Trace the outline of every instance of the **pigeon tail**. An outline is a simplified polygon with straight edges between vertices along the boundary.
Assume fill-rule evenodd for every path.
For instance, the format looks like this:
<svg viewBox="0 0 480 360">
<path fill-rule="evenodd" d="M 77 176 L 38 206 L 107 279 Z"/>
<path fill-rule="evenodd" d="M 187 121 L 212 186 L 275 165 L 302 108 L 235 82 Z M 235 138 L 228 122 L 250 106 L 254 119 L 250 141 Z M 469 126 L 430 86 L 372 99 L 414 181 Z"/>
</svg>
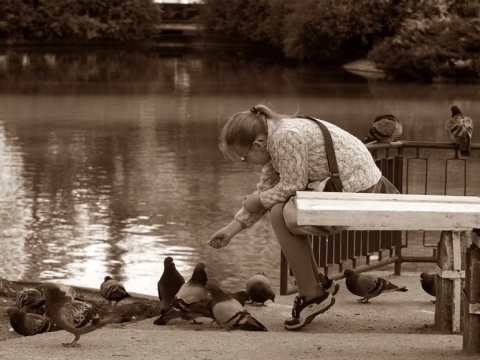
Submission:
<svg viewBox="0 0 480 360">
<path fill-rule="evenodd" d="M 363 141 L 364 144 L 366 144 L 378 142 L 376 139 L 368 137 L 366 137 Z"/>
<path fill-rule="evenodd" d="M 235 325 L 232 327 L 234 328 L 242 330 L 251 331 L 268 331 L 266 327 L 253 317 L 246 311 L 245 312 L 240 315 L 242 315 L 239 321 L 243 319 L 242 318 L 246 317 L 246 321 L 243 323 Z"/>
<path fill-rule="evenodd" d="M 395 292 L 393 291 L 407 292 L 408 290 L 404 285 L 403 287 L 389 288 L 388 287 L 383 290 L 382 289 L 382 293 Z M 391 284 L 394 286 L 396 285 Z"/>
</svg>

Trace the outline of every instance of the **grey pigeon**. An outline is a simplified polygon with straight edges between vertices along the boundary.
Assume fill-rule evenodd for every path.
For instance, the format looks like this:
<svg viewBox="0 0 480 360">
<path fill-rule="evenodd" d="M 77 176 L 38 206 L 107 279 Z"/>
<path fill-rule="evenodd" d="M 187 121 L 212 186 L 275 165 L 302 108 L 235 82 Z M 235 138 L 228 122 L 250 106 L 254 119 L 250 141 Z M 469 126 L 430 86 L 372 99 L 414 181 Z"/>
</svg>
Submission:
<svg viewBox="0 0 480 360">
<path fill-rule="evenodd" d="M 208 281 L 207 286 L 212 296 L 212 311 L 215 319 L 218 324 L 227 330 L 236 330 L 259 331 L 267 331 L 267 328 L 249 313 L 239 301 L 235 299 L 220 288 L 218 284 L 212 281 Z"/>
<path fill-rule="evenodd" d="M 25 336 L 31 336 L 42 333 L 50 331 L 54 328 L 54 325 L 50 319 L 45 315 L 41 315 L 34 313 L 28 313 L 20 309 L 12 308 L 7 309 L 7 313 L 10 319 L 10 324 L 15 331 L 19 334 Z"/>
<path fill-rule="evenodd" d="M 103 282 L 100 287 L 100 292 L 101 296 L 108 300 L 110 306 L 112 301 L 115 301 L 115 307 L 119 301 L 131 296 L 126 290 L 123 284 L 109 276 L 106 276 Z"/>
<path fill-rule="evenodd" d="M 62 329 L 75 335 L 74 340 L 70 343 L 64 343 L 64 347 L 73 347 L 80 346 L 78 343 L 80 336 L 98 329 L 110 323 L 118 323 L 132 320 L 123 314 L 109 313 L 102 312 L 90 304 L 81 301 L 75 300 L 67 293 L 61 289 L 58 285 L 51 283 L 44 283 L 39 287 L 43 293 L 45 300 L 46 315 L 48 316 L 58 329 Z"/>
<path fill-rule="evenodd" d="M 65 296 L 68 296 L 72 298 L 72 299 L 76 299 L 77 293 L 76 295 L 76 291 L 72 286 L 63 284 L 61 283 L 55 283 L 56 286 L 63 292 L 64 292 Z M 46 283 L 40 283 L 40 284 L 36 286 L 36 289 L 40 291 L 41 291 L 41 287 Z"/>
<path fill-rule="evenodd" d="M 16 304 L 17 308 L 21 309 L 27 313 L 32 313 L 41 315 L 45 313 L 44 304 L 45 306 L 45 299 L 42 294 L 38 289 L 32 288 L 26 288 L 17 292 L 16 297 Z"/>
<path fill-rule="evenodd" d="M 446 121 L 445 128 L 449 132 L 452 139 L 456 145 L 459 149 L 462 156 L 469 156 L 471 152 L 470 147 L 471 140 L 473 133 L 473 126 L 474 128 L 473 120 L 469 117 L 464 115 L 457 106 L 451 106 L 451 118 Z"/>
<path fill-rule="evenodd" d="M 387 280 L 374 274 L 367 274 L 363 273 L 357 274 L 353 269 L 348 269 L 343 272 L 346 278 L 346 287 L 352 294 L 363 297 L 357 301 L 359 302 L 368 303 L 370 299 L 378 296 L 383 293 L 398 291 L 404 292 L 408 291 L 405 286 L 403 287 L 399 287 Z"/>
<path fill-rule="evenodd" d="M 159 298 L 162 303 L 162 309 L 160 315 L 170 309 L 172 300 L 177 293 L 185 282 L 184 277 L 180 274 L 176 268 L 175 264 L 172 257 L 166 257 L 164 261 L 164 270 L 157 284 Z"/>
<path fill-rule="evenodd" d="M 402 134 L 403 128 L 402 124 L 394 115 L 388 114 L 386 115 L 381 115 L 376 117 L 373 124 L 369 130 L 367 137 L 362 141 L 366 144 L 376 142 L 392 142 L 398 140 Z"/>
<path fill-rule="evenodd" d="M 154 322 L 155 325 L 164 325 L 169 321 L 176 318 L 190 319 L 195 323 L 197 323 L 195 319 L 199 317 L 205 317 L 214 318 L 211 310 L 206 307 L 209 292 L 205 285 L 208 279 L 206 272 L 206 267 L 203 262 L 199 262 L 196 266 L 190 279 L 183 284 L 172 300 L 170 309 L 160 315 Z"/>
<path fill-rule="evenodd" d="M 246 285 L 246 290 L 252 303 L 258 303 L 262 305 L 268 300 L 274 302 L 275 294 L 272 288 L 271 283 L 269 279 L 264 272 L 260 272 L 248 278 Z"/>
<path fill-rule="evenodd" d="M 247 291 L 236 291 L 238 292 L 229 293 L 231 296 L 242 304 L 242 306 L 245 306 L 250 297 Z"/>
<path fill-rule="evenodd" d="M 436 277 L 437 277 L 436 273 L 430 273 L 422 272 L 420 275 L 421 281 L 420 279 L 421 285 L 423 290 L 432 296 L 436 297 Z"/>
<path fill-rule="evenodd" d="M 247 292 L 248 291 L 243 290 L 242 291 L 232 292 L 227 292 L 227 294 L 235 299 L 239 302 L 240 302 L 242 306 L 245 306 L 247 302 L 248 302 L 250 298 Z M 205 306 L 207 309 L 212 310 L 212 299 L 211 297 L 206 301 Z"/>
</svg>

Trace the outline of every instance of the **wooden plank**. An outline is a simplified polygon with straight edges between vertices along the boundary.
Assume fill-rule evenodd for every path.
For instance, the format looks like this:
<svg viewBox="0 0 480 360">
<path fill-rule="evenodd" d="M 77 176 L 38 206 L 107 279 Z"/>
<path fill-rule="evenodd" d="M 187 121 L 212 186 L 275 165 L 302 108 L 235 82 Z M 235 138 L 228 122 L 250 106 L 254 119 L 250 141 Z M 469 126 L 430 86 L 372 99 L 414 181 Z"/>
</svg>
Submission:
<svg viewBox="0 0 480 360">
<path fill-rule="evenodd" d="M 350 230 L 452 230 L 462 231 L 480 227 L 480 198 L 474 197 L 452 196 L 408 195 L 340 193 L 299 192 L 296 200 L 298 211 L 297 220 L 299 225 L 325 225 L 348 226 Z"/>
<path fill-rule="evenodd" d="M 329 200 L 339 199 L 340 200 L 349 200 L 353 201 L 358 200 L 366 200 L 385 201 L 390 202 L 394 201 L 405 202 L 420 202 L 452 203 L 461 204 L 459 203 L 472 204 L 480 204 L 480 197 L 472 196 L 429 195 L 407 194 L 390 194 L 368 193 L 349 193 L 307 191 L 297 191 L 297 199 L 306 199 Z"/>
</svg>

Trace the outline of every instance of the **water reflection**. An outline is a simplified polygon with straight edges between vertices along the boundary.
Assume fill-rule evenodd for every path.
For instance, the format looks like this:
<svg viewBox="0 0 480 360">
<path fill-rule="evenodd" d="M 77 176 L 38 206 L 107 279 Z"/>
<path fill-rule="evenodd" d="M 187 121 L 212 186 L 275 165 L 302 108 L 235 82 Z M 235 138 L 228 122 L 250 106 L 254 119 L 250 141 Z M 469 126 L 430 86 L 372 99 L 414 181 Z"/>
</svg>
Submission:
<svg viewBox="0 0 480 360">
<path fill-rule="evenodd" d="M 474 107 L 480 91 L 472 86 L 437 86 L 372 82 L 344 72 L 287 68 L 269 61 L 253 62 L 242 56 L 179 54 L 170 57 L 162 54 L 129 50 L 104 50 L 90 51 L 66 49 L 33 51 L 11 50 L 0 53 L 0 168 L 0 241 L 3 251 L 0 255 L 0 275 L 13 280 L 24 279 L 41 280 L 58 279 L 72 284 L 97 287 L 108 273 L 122 280 L 130 291 L 156 294 L 156 283 L 163 270 L 163 257 L 173 256 L 181 273 L 188 278 L 198 260 L 206 261 L 210 275 L 232 289 L 242 286 L 251 273 L 263 270 L 278 283 L 280 250 L 266 217 L 254 227 L 238 235 L 227 248 L 215 250 L 204 245 L 209 235 L 230 221 L 245 194 L 254 190 L 260 169 L 246 164 L 234 164 L 225 160 L 217 146 L 218 131 L 230 114 L 262 101 L 271 102 L 278 110 L 290 113 L 300 108 L 303 113 L 315 115 L 336 123 L 362 138 L 374 117 L 381 113 L 394 113 L 404 122 L 405 140 L 449 141 L 443 126 L 453 101 L 474 118 L 480 118 L 480 111 Z"/>
</svg>

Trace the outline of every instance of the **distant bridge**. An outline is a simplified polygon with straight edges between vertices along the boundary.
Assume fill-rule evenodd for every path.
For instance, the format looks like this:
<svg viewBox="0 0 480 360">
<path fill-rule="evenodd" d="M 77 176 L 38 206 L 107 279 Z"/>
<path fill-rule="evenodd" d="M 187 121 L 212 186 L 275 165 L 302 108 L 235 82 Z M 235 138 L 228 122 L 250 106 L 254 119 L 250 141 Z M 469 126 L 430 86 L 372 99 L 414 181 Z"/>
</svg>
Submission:
<svg viewBox="0 0 480 360">
<path fill-rule="evenodd" d="M 157 5 L 162 8 L 162 22 L 158 26 L 158 35 L 156 40 L 161 43 L 183 44 L 191 42 L 198 35 L 200 30 L 199 19 L 199 15 L 203 4 L 162 3 Z"/>
</svg>

